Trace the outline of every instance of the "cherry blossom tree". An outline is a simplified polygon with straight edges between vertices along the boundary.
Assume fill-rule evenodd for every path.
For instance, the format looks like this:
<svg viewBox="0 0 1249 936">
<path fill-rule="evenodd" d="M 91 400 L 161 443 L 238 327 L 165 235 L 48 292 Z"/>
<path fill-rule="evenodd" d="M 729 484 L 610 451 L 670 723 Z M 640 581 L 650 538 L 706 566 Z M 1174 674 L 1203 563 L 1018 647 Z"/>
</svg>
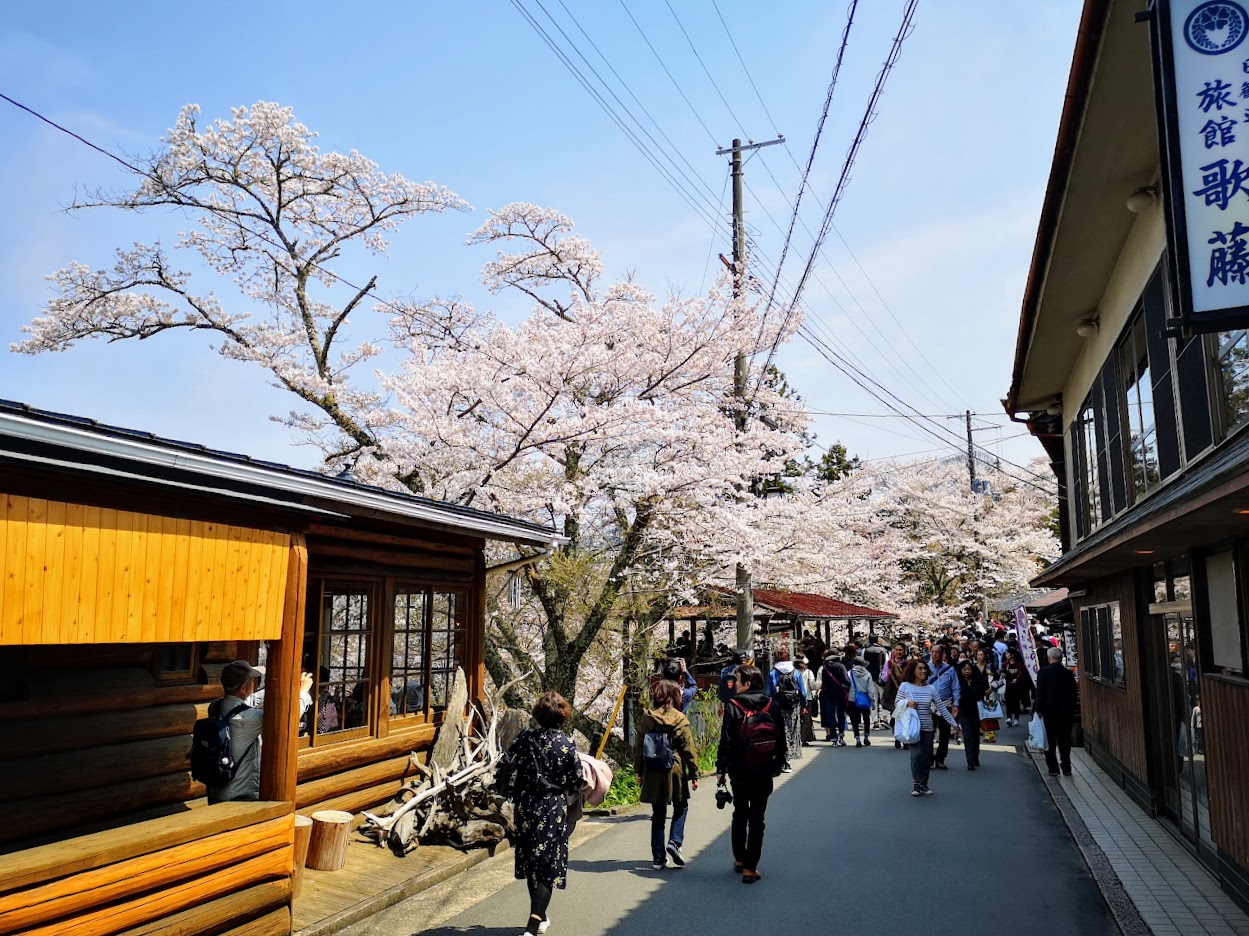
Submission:
<svg viewBox="0 0 1249 936">
<path fill-rule="evenodd" d="M 746 529 L 728 520 L 755 480 L 801 452 L 802 413 L 789 404 L 784 419 L 748 419 L 744 431 L 734 425 L 733 358 L 741 352 L 757 357 L 788 337 L 780 312 L 730 297 L 726 281 L 702 297 L 655 297 L 630 279 L 606 283 L 602 259 L 563 215 L 531 205 L 514 203 L 492 213 L 468 241 L 496 251 L 483 268 L 483 283 L 530 310 L 518 324 L 454 297 L 404 302 L 375 302 L 376 276 L 360 287 L 348 286 L 331 269 L 347 249 L 378 256 L 401 223 L 424 212 L 467 209 L 466 203 L 444 188 L 388 175 L 360 154 L 323 153 L 289 109 L 261 102 L 204 127 L 195 106 L 186 107 L 155 157 L 140 164 L 136 190 L 120 195 L 96 194 L 78 204 L 140 212 L 168 205 L 183 210 L 194 223 L 176 245 L 239 289 L 234 303 L 197 288 L 160 245 L 119 249 L 111 269 L 74 264 L 50 276 L 54 294 L 15 350 L 29 354 L 66 350 L 85 338 L 144 339 L 178 328 L 209 332 L 227 357 L 259 364 L 307 406 L 282 419 L 322 447 L 329 471 L 350 464 L 363 479 L 426 496 L 553 523 L 567 542 L 521 570 L 533 602 L 516 614 L 497 608 L 490 618 L 487 667 L 497 685 L 533 671 L 529 692 L 553 688 L 573 701 L 580 729 L 591 737 L 602 730 L 586 713 L 605 691 L 580 679 L 585 666 L 606 673 L 640 616 L 652 618 L 670 591 L 698 569 L 682 549 L 696 529 Z M 348 316 L 369 307 L 382 313 L 366 339 L 341 349 Z M 386 340 L 402 364 L 369 373 L 363 385 L 351 381 L 382 353 Z M 778 394 L 755 374 L 753 407 L 781 409 Z M 730 556 L 748 556 L 752 543 L 731 544 Z"/>
<path fill-rule="evenodd" d="M 112 266 L 97 269 L 75 262 L 49 276 L 53 292 L 42 314 L 23 329 L 28 337 L 11 349 L 28 354 L 64 350 L 85 338 L 146 339 L 177 328 L 204 331 L 216 338 L 221 355 L 265 367 L 277 383 L 323 413 L 356 445 L 372 444 L 372 435 L 357 419 L 379 401 L 376 393 L 353 387 L 347 380 L 352 369 L 380 353 L 377 345 L 366 340 L 340 348 L 347 319 L 376 291 L 376 275 L 359 287 L 348 287 L 331 269 L 347 249 L 374 256 L 385 254 L 388 236 L 408 220 L 426 213 L 468 209 L 468 204 L 446 188 L 386 174 L 360 153 L 323 152 L 315 144 L 316 134 L 295 120 L 292 109 L 263 101 L 233 110 L 231 119 L 202 124 L 198 105 L 186 105 L 154 156 L 132 162 L 138 176 L 135 190 L 119 193 L 96 191 L 74 202 L 70 210 L 106 207 L 141 213 L 160 208 L 180 208 L 193 224 L 177 237 L 176 251 L 199 256 L 199 265 L 233 281 L 240 294 L 233 302 L 224 302 L 212 291 L 192 288 L 191 276 L 159 242 L 117 249 Z"/>
</svg>

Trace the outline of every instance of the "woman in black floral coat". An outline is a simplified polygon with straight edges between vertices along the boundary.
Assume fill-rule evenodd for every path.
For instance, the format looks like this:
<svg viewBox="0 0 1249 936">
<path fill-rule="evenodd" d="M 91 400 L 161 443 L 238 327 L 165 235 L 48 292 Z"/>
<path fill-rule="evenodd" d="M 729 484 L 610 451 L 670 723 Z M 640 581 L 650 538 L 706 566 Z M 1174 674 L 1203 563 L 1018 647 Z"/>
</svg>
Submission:
<svg viewBox="0 0 1249 936">
<path fill-rule="evenodd" d="M 549 922 L 547 911 L 554 887 L 565 888 L 568 859 L 568 796 L 581 790 L 583 783 L 581 767 L 574 741 L 560 729 L 572 712 L 567 700 L 556 692 L 546 692 L 533 705 L 532 714 L 539 727 L 521 731 L 507 752 L 517 767 L 513 788 L 514 815 L 516 830 L 514 849 L 516 878 L 527 879 L 532 911 L 525 932 L 531 934 L 545 933 Z"/>
</svg>

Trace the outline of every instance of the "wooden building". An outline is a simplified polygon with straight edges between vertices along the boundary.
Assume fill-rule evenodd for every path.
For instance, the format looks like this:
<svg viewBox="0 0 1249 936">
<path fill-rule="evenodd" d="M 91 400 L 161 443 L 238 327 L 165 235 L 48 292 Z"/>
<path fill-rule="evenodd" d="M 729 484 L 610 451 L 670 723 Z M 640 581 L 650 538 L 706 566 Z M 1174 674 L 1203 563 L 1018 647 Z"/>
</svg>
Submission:
<svg viewBox="0 0 1249 936">
<path fill-rule="evenodd" d="M 1236 900 L 1249 909 L 1249 442 L 1249 331 L 1198 331 L 1176 325 L 1193 311 L 1175 271 L 1175 209 L 1201 183 L 1171 186 L 1175 150 L 1166 143 L 1169 125 L 1158 117 L 1152 37 L 1161 36 L 1160 2 L 1086 0 L 1025 293 L 1007 410 L 1024 418 L 1049 455 L 1059 485 L 1064 554 L 1033 583 L 1068 587 L 1077 635 L 1084 740 L 1093 758 L 1148 812 L 1174 833 L 1175 847 L 1199 855 Z M 1216 42 L 1205 36 L 1199 66 L 1214 68 L 1213 54 L 1243 39 L 1245 22 Z M 1176 0 L 1174 20 L 1188 30 L 1197 14 Z M 1241 73 L 1247 45 L 1230 57 L 1227 67 Z M 1196 83 L 1185 106 L 1200 108 L 1201 81 Z M 1237 121 L 1247 104 L 1237 81 Z M 1226 220 L 1247 210 L 1237 197 Z M 1217 250 L 1218 234 L 1200 238 Z"/>
<path fill-rule="evenodd" d="M 466 669 L 472 699 L 479 696 L 484 673 L 484 549 L 487 539 L 543 548 L 560 539 L 550 530 L 533 524 L 13 404 L 0 402 L 0 802 L 0 933 L 289 933 L 294 815 L 322 807 L 356 812 L 389 800 L 410 770 L 409 753 L 428 749 L 446 704 L 456 666 Z M 261 802 L 206 805 L 204 790 L 187 773 L 190 727 L 222 693 L 218 675 L 227 662 L 240 658 L 265 666 Z M 313 705 L 300 713 L 300 673 L 313 674 Z"/>
</svg>

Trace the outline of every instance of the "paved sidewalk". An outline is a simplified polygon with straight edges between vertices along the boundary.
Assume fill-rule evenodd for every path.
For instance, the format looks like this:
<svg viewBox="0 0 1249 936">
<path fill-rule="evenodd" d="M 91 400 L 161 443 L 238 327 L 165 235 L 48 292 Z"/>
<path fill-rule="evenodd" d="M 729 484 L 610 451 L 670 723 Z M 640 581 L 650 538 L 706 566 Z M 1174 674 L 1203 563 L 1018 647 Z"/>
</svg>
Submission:
<svg viewBox="0 0 1249 936">
<path fill-rule="evenodd" d="M 1073 776 L 1068 778 L 1047 777 L 1042 756 L 1031 755 L 1063 811 L 1067 800 L 1084 827 L 1068 822 L 1125 933 L 1151 932 L 1157 936 L 1200 936 L 1207 934 L 1249 936 L 1249 918 L 1196 859 L 1190 856 L 1158 820 L 1151 818 L 1114 783 L 1081 748 L 1072 750 Z M 1120 887 L 1135 909 L 1117 906 L 1114 891 Z M 1106 869 L 1118 880 L 1107 880 Z"/>
</svg>

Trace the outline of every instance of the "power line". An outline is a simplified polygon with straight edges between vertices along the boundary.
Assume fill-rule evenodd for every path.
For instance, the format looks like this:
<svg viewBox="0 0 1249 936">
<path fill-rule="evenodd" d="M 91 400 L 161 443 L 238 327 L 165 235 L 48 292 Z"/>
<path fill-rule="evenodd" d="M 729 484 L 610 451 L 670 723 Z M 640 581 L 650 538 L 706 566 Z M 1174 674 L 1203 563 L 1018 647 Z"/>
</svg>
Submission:
<svg viewBox="0 0 1249 936">
<path fill-rule="evenodd" d="M 801 201 L 808 187 L 810 175 L 834 95 L 849 39 L 858 0 L 853 0 L 848 10 L 847 19 L 842 35 L 832 74 L 805 169 L 803 170 L 798 191 L 794 201 L 793 210 L 783 245 L 775 276 L 768 298 L 768 309 L 774 302 L 784 264 L 787 257 L 795 226 L 799 218 Z M 775 343 L 769 354 L 768 362 L 769 366 L 776 349 Z M 731 32 L 728 37 L 732 43 Z M 736 43 L 732 44 L 736 52 Z M 741 63 L 745 70 L 745 61 Z M 728 25 L 724 24 L 727 33 Z M 752 87 L 755 84 L 751 78 Z M 764 104 L 765 113 L 768 110 Z"/>
<path fill-rule="evenodd" d="M 670 1 L 665 0 L 665 4 L 669 10 L 690 47 L 695 57 L 736 125 L 745 137 L 744 124 L 739 119 L 704 62 L 688 32 L 685 28 Z"/>
<path fill-rule="evenodd" d="M 717 222 L 707 209 L 699 206 L 686 188 L 682 186 L 630 129 L 623 120 L 583 74 L 520 0 L 511 0 L 512 4 L 573 76 L 640 152 L 665 179 L 690 207 L 715 231 Z M 561 33 L 581 58 L 586 59 L 561 29 Z M 551 15 L 542 7 L 549 19 Z M 630 116 L 637 124 L 636 117 Z"/>
<path fill-rule="evenodd" d="M 900 54 L 903 43 L 911 31 L 912 23 L 918 0 L 908 0 L 900 27 L 895 37 L 888 56 L 877 77 L 875 85 L 860 123 L 843 164 L 837 185 L 826 209 L 824 219 L 806 267 L 791 298 L 790 305 L 787 315 L 792 315 L 796 308 L 820 248 L 832 223 L 833 216 L 849 180 L 849 174 L 868 128 L 875 115 L 875 108 L 880 98 L 886 81 Z"/>
</svg>

